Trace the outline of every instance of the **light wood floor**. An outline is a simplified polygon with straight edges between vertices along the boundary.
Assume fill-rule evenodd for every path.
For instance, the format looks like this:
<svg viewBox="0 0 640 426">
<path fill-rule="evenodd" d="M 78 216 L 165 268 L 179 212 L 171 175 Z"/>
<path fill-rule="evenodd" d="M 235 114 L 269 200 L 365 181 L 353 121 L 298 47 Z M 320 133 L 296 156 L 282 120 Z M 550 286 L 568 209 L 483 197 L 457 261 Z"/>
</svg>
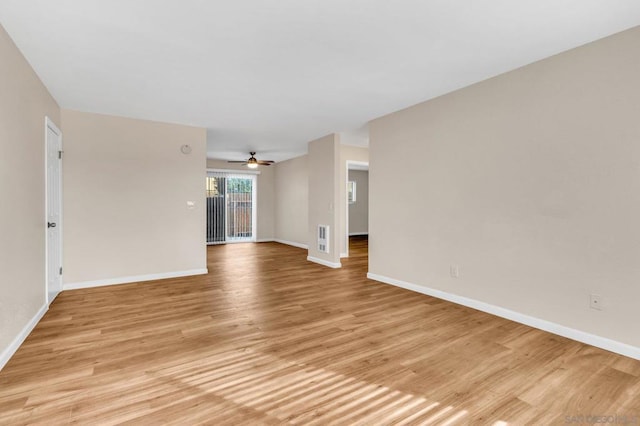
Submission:
<svg viewBox="0 0 640 426">
<path fill-rule="evenodd" d="M 125 422 L 144 424 L 379 424 L 566 424 L 566 416 L 574 416 L 575 425 L 580 416 L 599 415 L 640 416 L 640 362 L 447 302 L 365 279 L 368 246 L 363 238 L 352 240 L 351 256 L 341 270 L 334 270 L 307 262 L 304 250 L 273 243 L 209 246 L 209 275 L 205 276 L 63 292 L 0 375 L 0 424 L 113 424 Z"/>
</svg>

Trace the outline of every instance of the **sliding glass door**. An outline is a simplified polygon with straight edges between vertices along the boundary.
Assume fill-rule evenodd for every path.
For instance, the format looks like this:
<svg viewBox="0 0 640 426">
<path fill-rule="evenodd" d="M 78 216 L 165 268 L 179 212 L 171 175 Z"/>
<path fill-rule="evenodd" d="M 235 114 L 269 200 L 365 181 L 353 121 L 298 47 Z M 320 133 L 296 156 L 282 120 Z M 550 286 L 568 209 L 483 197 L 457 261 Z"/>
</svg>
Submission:
<svg viewBox="0 0 640 426">
<path fill-rule="evenodd" d="M 221 172 L 208 172 L 206 185 L 207 195 L 207 244 L 217 244 L 229 242 L 247 242 L 256 240 L 256 210 L 255 206 L 256 194 L 256 175 L 248 174 Z"/>
<path fill-rule="evenodd" d="M 207 244 L 211 244 L 224 243 L 226 234 L 225 230 L 226 190 L 226 178 L 222 176 L 213 176 L 208 172 L 206 184 L 207 196 Z"/>
</svg>

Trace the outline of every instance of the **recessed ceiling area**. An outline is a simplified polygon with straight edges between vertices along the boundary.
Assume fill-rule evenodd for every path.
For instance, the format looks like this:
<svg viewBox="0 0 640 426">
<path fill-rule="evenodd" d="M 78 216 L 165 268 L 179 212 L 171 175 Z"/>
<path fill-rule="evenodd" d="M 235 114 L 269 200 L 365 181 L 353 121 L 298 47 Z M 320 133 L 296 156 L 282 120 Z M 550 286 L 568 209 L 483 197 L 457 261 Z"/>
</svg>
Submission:
<svg viewBox="0 0 640 426">
<path fill-rule="evenodd" d="M 242 161 L 250 150 L 277 161 L 305 153 L 308 141 L 332 132 L 344 132 L 359 145 L 366 144 L 365 124 L 372 119 L 640 24 L 640 3 L 636 0 L 486 0 L 420 0 L 391 2 L 384 0 L 245 0 L 233 1 L 173 0 L 1 0 L 0 21 L 62 108 L 206 127 L 208 131 L 208 157 Z"/>
</svg>

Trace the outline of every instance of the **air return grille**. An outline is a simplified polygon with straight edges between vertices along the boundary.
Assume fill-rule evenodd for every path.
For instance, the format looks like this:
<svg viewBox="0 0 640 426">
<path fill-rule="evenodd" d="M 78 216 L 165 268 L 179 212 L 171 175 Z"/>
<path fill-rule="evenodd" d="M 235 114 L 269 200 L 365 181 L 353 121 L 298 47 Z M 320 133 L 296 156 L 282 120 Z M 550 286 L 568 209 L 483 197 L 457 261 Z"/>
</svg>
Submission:
<svg viewBox="0 0 640 426">
<path fill-rule="evenodd" d="M 317 245 L 318 251 L 325 253 L 329 253 L 329 225 L 318 225 L 317 238 Z"/>
</svg>

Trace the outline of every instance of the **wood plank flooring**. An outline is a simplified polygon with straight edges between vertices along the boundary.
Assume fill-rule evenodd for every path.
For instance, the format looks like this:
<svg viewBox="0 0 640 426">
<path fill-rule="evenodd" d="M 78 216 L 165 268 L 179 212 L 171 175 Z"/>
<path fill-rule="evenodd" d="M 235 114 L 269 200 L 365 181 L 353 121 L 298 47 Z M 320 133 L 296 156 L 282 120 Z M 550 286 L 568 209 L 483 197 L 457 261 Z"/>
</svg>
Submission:
<svg viewBox="0 0 640 426">
<path fill-rule="evenodd" d="M 208 247 L 209 275 L 63 292 L 20 349 L 0 373 L 0 424 L 234 424 L 449 424 L 515 425 L 593 424 L 593 415 L 626 417 L 640 425 L 640 362 L 461 306 L 366 279 L 367 263 L 367 238 L 354 238 L 343 269 L 334 270 L 305 261 L 307 251 L 275 243 L 239 244 Z"/>
</svg>

